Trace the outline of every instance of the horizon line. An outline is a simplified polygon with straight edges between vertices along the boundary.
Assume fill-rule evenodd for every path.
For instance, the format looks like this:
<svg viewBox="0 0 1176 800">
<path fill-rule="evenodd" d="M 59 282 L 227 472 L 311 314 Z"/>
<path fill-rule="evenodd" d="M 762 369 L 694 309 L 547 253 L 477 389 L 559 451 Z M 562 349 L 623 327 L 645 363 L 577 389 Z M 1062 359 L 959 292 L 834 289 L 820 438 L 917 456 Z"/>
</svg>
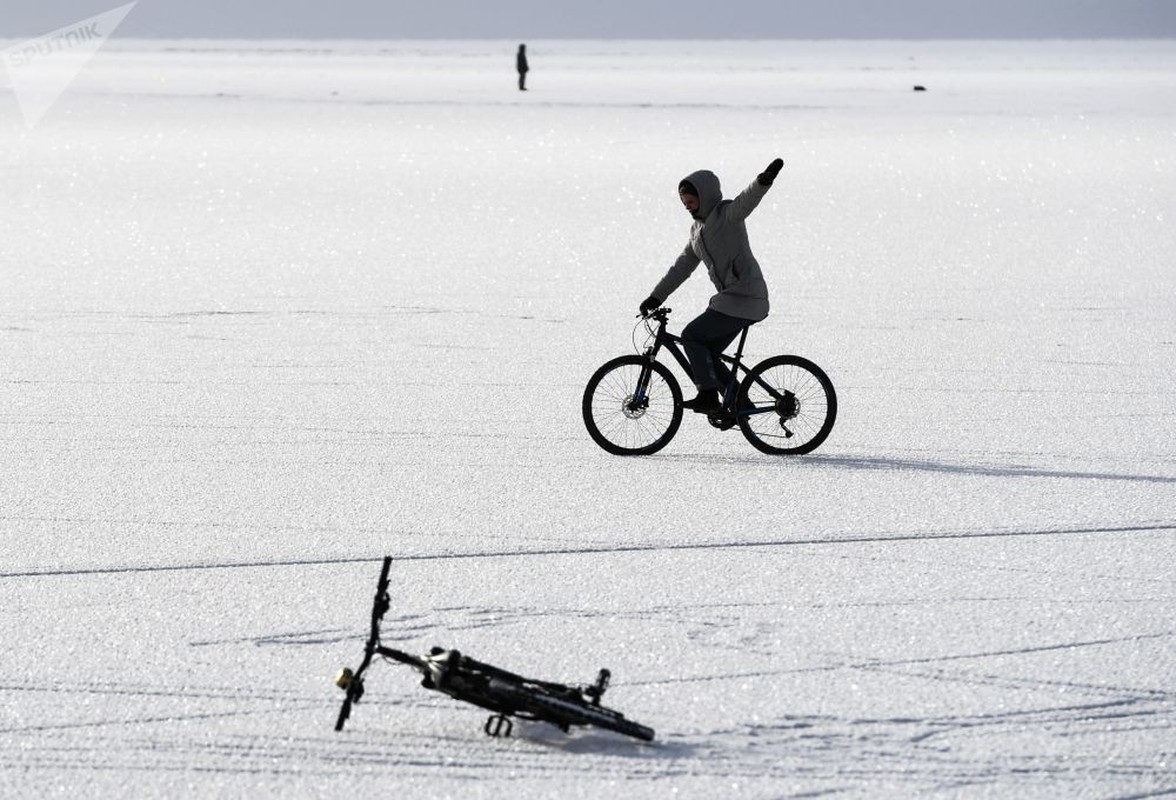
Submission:
<svg viewBox="0 0 1176 800">
<path fill-rule="evenodd" d="M 215 35 L 158 35 L 152 34 L 111 36 L 108 41 L 343 41 L 378 42 L 385 41 L 459 42 L 540 41 L 613 41 L 669 42 L 678 41 L 701 42 L 762 42 L 785 41 L 826 42 L 936 42 L 954 42 L 963 41 L 986 42 L 1022 41 L 1027 42 L 1168 41 L 1176 42 L 1176 33 L 1171 34 L 1052 36 L 1023 35 L 987 36 L 975 35 L 898 37 L 894 36 L 598 36 L 553 36 L 517 37 L 460 35 L 456 36 L 377 36 L 363 35 L 345 36 L 285 35 L 268 34 L 247 36 Z M 43 34 L 0 35 L 0 41 L 16 40 L 21 41 L 40 38 Z"/>
</svg>

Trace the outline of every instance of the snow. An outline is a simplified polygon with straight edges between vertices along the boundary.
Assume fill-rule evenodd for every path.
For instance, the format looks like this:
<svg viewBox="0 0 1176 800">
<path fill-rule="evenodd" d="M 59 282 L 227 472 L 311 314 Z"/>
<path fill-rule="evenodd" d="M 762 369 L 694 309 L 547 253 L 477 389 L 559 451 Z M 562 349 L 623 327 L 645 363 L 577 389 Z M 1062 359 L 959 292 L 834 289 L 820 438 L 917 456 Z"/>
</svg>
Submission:
<svg viewBox="0 0 1176 800">
<path fill-rule="evenodd" d="M 408 797 L 1129 797 L 1176 790 L 1176 410 L 1176 276 L 1176 41 L 1127 42 L 528 42 L 530 92 L 514 90 L 514 42 L 111 42 L 37 127 L 26 132 L 12 94 L 0 105 L 0 487 L 0 795 L 60 797 L 336 797 L 374 791 Z M 693 418 L 658 456 L 623 460 L 597 449 L 579 419 L 582 387 L 599 363 L 630 350 L 634 310 L 683 245 L 689 221 L 673 195 L 679 177 L 702 166 L 719 173 L 729 196 L 779 154 L 787 167 L 748 224 L 775 309 L 750 335 L 751 360 L 794 351 L 823 365 L 839 390 L 840 414 L 831 438 L 811 457 L 773 459 Z M 483 712 L 421 689 L 408 669 L 377 662 L 345 732 L 334 733 L 337 668 L 359 664 L 380 558 L 394 556 L 386 641 L 413 651 L 440 644 L 534 677 L 576 682 L 613 670 L 606 703 L 658 731 L 654 743 L 520 722 L 509 741 L 482 735 Z M 677 326 L 705 305 L 710 283 L 699 273 L 670 300 Z"/>
</svg>

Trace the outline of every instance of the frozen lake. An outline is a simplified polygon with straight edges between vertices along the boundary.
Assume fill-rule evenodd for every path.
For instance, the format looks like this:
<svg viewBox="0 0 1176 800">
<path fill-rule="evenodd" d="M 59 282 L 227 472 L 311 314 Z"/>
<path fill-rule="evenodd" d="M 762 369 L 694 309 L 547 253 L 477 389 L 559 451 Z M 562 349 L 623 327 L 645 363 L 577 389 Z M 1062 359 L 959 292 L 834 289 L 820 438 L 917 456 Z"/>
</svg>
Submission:
<svg viewBox="0 0 1176 800">
<path fill-rule="evenodd" d="M 1176 42 L 530 42 L 530 92 L 515 90 L 514 42 L 112 42 L 31 132 L 8 90 L 0 105 L 0 792 L 1 796 L 335 797 L 370 791 L 414 797 L 1144 797 L 1176 792 Z M 676 200 L 677 180 L 700 167 L 716 171 L 730 197 L 778 155 L 786 168 L 747 225 L 772 295 L 773 314 L 750 332 L 751 360 L 790 351 L 821 363 L 839 390 L 838 426 L 815 455 L 781 460 L 693 417 L 659 455 L 623 460 L 596 448 L 579 418 L 584 382 L 604 360 L 631 351 L 635 310 L 684 245 L 690 221 Z M 586 682 L 604 665 L 614 673 L 606 703 L 658 731 L 654 744 L 521 722 L 510 741 L 483 736 L 483 712 L 421 689 L 408 669 L 377 663 L 345 733 L 335 734 L 337 668 L 359 662 L 380 560 L 394 556 L 387 640 L 406 650 L 445 645 L 537 678 Z M 699 272 L 669 300 L 678 327 L 703 308 L 712 287 Z"/>
</svg>

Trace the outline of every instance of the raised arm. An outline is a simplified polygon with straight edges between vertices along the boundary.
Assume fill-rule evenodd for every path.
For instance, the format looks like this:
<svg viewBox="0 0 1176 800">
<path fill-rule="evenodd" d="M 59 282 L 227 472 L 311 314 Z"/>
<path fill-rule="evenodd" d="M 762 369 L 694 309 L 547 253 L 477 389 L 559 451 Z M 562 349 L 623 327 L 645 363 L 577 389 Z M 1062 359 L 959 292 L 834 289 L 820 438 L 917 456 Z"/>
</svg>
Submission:
<svg viewBox="0 0 1176 800">
<path fill-rule="evenodd" d="M 737 219 L 744 219 L 756 208 L 771 186 L 783 165 L 783 161 L 778 158 L 773 160 L 763 172 L 731 202 L 727 212 L 730 218 Z"/>
</svg>

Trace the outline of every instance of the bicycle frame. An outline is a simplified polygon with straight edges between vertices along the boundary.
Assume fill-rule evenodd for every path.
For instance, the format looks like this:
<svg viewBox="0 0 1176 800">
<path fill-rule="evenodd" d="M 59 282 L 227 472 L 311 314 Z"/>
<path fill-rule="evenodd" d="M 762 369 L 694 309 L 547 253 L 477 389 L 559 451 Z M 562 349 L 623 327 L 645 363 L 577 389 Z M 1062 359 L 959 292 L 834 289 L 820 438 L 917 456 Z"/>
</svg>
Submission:
<svg viewBox="0 0 1176 800">
<path fill-rule="evenodd" d="M 734 356 L 729 356 L 725 353 L 716 353 L 717 357 L 730 367 L 731 379 L 723 392 L 723 411 L 738 416 L 750 416 L 774 411 L 774 406 L 735 409 L 734 405 L 741 375 L 750 372 L 742 361 L 743 350 L 751 323 L 742 328 Z M 658 328 L 652 344 L 642 355 L 648 357 L 650 365 L 657 360 L 658 353 L 663 349 L 669 352 L 691 381 L 695 382 L 695 376 L 688 359 L 682 349 L 683 339 L 667 330 L 669 309 L 658 309 L 647 316 L 658 321 Z M 636 406 L 645 401 L 652 369 L 648 366 L 642 369 L 632 403 Z M 757 379 L 756 383 L 778 402 L 782 397 L 774 388 L 762 380 Z"/>
<path fill-rule="evenodd" d="M 483 727 L 486 734 L 494 737 L 509 736 L 513 726 L 509 717 L 550 722 L 567 733 L 578 708 L 572 705 L 564 716 L 538 714 L 531 710 L 528 698 L 503 691 L 502 683 L 535 688 L 548 694 L 553 701 L 563 700 L 583 706 L 586 697 L 593 706 L 600 707 L 600 699 L 606 690 L 610 679 L 610 672 L 606 669 L 600 670 L 595 682 L 589 685 L 570 685 L 532 679 L 474 659 L 457 651 L 434 647 L 428 655 L 418 657 L 399 650 L 378 645 L 375 651 L 380 655 L 413 667 L 424 676 L 422 686 L 493 712 Z"/>
</svg>

